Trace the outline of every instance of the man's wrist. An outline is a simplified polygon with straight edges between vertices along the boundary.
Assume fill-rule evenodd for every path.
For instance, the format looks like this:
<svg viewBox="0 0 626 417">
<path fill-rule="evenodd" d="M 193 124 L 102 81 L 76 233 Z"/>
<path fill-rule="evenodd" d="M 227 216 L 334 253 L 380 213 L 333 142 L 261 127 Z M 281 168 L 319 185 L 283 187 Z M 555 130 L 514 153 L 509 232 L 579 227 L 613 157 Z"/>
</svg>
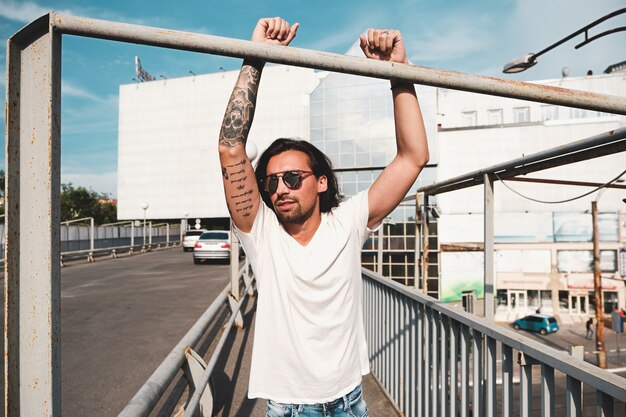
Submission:
<svg viewBox="0 0 626 417">
<path fill-rule="evenodd" d="M 243 62 L 242 66 L 251 66 L 255 68 L 260 71 L 262 70 L 265 64 L 265 62 L 261 60 L 257 59 L 250 58 L 246 58 Z"/>
<path fill-rule="evenodd" d="M 414 84 L 404 81 L 392 80 L 390 81 L 391 85 L 390 89 L 393 91 L 414 91 Z"/>
</svg>

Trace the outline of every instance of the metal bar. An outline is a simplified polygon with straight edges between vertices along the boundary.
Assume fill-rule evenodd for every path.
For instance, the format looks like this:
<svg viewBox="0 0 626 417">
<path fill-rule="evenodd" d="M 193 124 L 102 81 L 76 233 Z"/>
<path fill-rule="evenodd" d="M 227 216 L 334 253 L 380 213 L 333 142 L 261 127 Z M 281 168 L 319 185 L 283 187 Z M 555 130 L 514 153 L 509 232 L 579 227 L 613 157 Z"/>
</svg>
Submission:
<svg viewBox="0 0 626 417">
<path fill-rule="evenodd" d="M 417 409 L 416 416 L 424 416 L 424 395 L 425 391 L 424 366 L 424 305 L 414 300 L 416 307 L 417 333 L 416 347 L 417 355 L 417 363 L 416 386 L 417 394 L 416 405 Z"/>
<path fill-rule="evenodd" d="M 432 399 L 431 390 L 432 379 L 431 374 L 432 365 L 431 358 L 431 348 L 430 343 L 432 320 L 432 309 L 426 307 L 425 311 L 424 326 L 424 362 L 425 360 L 424 369 L 424 399 L 423 403 L 424 407 L 424 415 L 429 416 L 432 414 L 430 404 Z"/>
<path fill-rule="evenodd" d="M 430 415 L 435 416 L 440 415 L 438 414 L 439 392 L 439 360 L 438 332 L 440 328 L 439 312 L 435 311 L 432 311 L 431 332 L 430 336 L 431 354 L 431 390 L 430 394 L 431 400 L 431 408 Z"/>
<path fill-rule="evenodd" d="M 217 343 L 200 380 L 197 384 L 197 386 L 202 388 L 196 390 L 190 398 L 184 413 L 183 417 L 191 417 L 196 415 L 201 395 L 208 387 L 209 379 L 226 341 L 229 335 L 229 331 L 233 326 L 237 317 L 239 317 L 240 310 L 246 297 L 243 297 L 239 300 L 236 308 L 225 327 L 225 329 Z M 252 280 L 244 291 L 244 294 L 248 292 L 249 287 L 251 286 L 253 281 Z"/>
<path fill-rule="evenodd" d="M 414 239 L 415 243 L 414 254 L 414 287 L 417 291 L 419 289 L 420 275 L 419 267 L 421 262 L 419 262 L 421 251 L 421 243 L 420 239 L 421 235 L 421 229 L 420 225 L 421 217 L 420 213 L 421 201 L 421 194 L 415 194 L 415 230 Z"/>
<path fill-rule="evenodd" d="M 450 336 L 450 323 L 448 319 L 444 314 L 441 318 L 440 335 L 440 356 L 441 360 L 440 371 L 440 389 L 439 398 L 441 399 L 440 406 L 440 415 L 445 417 L 449 409 L 448 401 L 450 390 L 448 383 L 449 367 L 450 362 L 449 361 L 448 351 Z"/>
<path fill-rule="evenodd" d="M 165 391 L 170 382 L 181 368 L 185 359 L 184 354 L 184 349 L 189 346 L 195 346 L 205 332 L 210 323 L 226 301 L 230 290 L 230 284 L 224 288 L 198 320 L 178 343 L 125 407 L 118 417 L 130 417 L 145 416 L 149 415 Z"/>
<path fill-rule="evenodd" d="M 469 356 L 470 332 L 468 326 L 462 325 L 461 328 L 461 336 L 460 357 L 461 367 L 460 410 L 461 417 L 469 417 Z"/>
<path fill-rule="evenodd" d="M 509 416 L 513 415 L 513 351 L 511 347 L 503 344 L 502 349 L 502 405 L 502 416 Z"/>
<path fill-rule="evenodd" d="M 61 84 L 61 35 L 50 26 L 49 16 L 45 15 L 33 22 L 11 37 L 7 43 L 7 67 L 6 142 L 7 146 L 6 221 L 7 229 L 5 255 L 5 366 L 4 377 L 5 411 L 8 416 L 61 416 L 60 335 L 60 106 Z"/>
<path fill-rule="evenodd" d="M 493 180 L 486 173 L 483 178 L 484 186 L 484 316 L 487 321 L 493 323 L 495 310 L 495 277 L 494 222 L 494 193 Z"/>
<path fill-rule="evenodd" d="M 422 286 L 423 294 L 428 295 L 428 266 L 429 244 L 429 209 L 428 211 L 429 203 L 429 195 L 425 193 L 423 199 L 424 197 L 424 207 L 422 219 L 422 234 L 423 242 L 422 249 L 423 247 L 422 256 Z"/>
<path fill-rule="evenodd" d="M 418 385 L 416 359 L 415 353 L 420 349 L 416 339 L 417 327 L 417 302 L 407 298 L 409 309 L 409 348 L 407 354 L 408 361 L 407 366 L 409 373 L 409 378 L 407 386 L 409 394 L 409 416 L 417 416 L 416 388 L 419 389 Z"/>
<path fill-rule="evenodd" d="M 555 387 L 554 368 L 544 364 L 541 364 L 541 410 L 542 414 L 541 417 L 555 417 Z"/>
<path fill-rule="evenodd" d="M 400 393 L 398 405 L 399 405 L 401 410 L 404 410 L 405 414 L 408 409 L 408 400 L 409 394 L 408 385 L 410 368 L 408 367 L 409 349 L 408 343 L 409 335 L 408 300 L 404 297 L 400 297 L 399 310 L 400 325 L 399 328 L 400 339 L 399 348 L 399 368 L 400 378 L 399 385 Z"/>
<path fill-rule="evenodd" d="M 610 417 L 614 416 L 614 403 L 613 398 L 605 394 L 598 390 L 596 392 L 596 409 L 595 415 L 598 417 Z"/>
<path fill-rule="evenodd" d="M 450 349 L 449 353 L 450 355 L 450 388 L 449 417 L 457 417 L 457 400 L 459 393 L 458 389 L 459 375 L 459 358 L 458 354 L 459 340 L 459 326 L 458 322 L 451 320 L 450 323 L 451 328 Z"/>
<path fill-rule="evenodd" d="M 230 268 L 231 294 L 237 302 L 241 298 L 240 294 L 239 281 L 241 275 L 239 273 L 239 241 L 238 237 L 234 231 L 234 227 L 231 223 L 230 238 L 231 249 L 230 254 Z"/>
<path fill-rule="evenodd" d="M 399 64 L 329 53 L 313 51 L 298 48 L 256 43 L 246 41 L 115 22 L 51 13 L 51 20 L 54 27 L 63 33 L 191 51 L 234 57 L 260 59 L 265 61 L 384 79 L 395 79 L 413 83 L 520 99 L 607 112 L 626 115 L 626 98 L 565 89 L 557 87 L 428 68 L 407 64 Z"/>
<path fill-rule="evenodd" d="M 581 381 L 576 379 L 571 376 L 567 375 L 566 378 L 566 412 L 568 417 L 582 417 L 582 386 Z"/>
<path fill-rule="evenodd" d="M 399 364 L 398 357 L 399 359 L 398 350 L 399 340 L 398 305 L 399 299 L 398 295 L 390 294 L 391 300 L 391 332 L 392 332 L 390 340 L 391 350 L 391 389 L 390 391 L 395 404 L 399 404 Z"/>
<path fill-rule="evenodd" d="M 475 171 L 433 184 L 418 188 L 416 193 L 424 192 L 433 195 L 464 188 L 470 187 L 482 182 L 485 174 L 497 174 L 502 179 L 523 173 L 528 173 L 554 167 L 563 164 L 563 155 L 574 158 L 570 162 L 578 162 L 585 159 L 589 159 L 611 153 L 615 153 L 626 149 L 626 127 L 624 127 L 552 148 Z M 599 152 L 602 148 L 612 146 L 605 153 Z M 571 156 L 578 155 L 578 159 Z"/>
<path fill-rule="evenodd" d="M 530 361 L 525 364 L 520 364 L 520 387 L 519 385 L 520 393 L 519 401 L 520 407 L 520 417 L 531 417 L 532 413 L 532 366 Z"/>
<path fill-rule="evenodd" d="M 472 336 L 472 351 L 473 367 L 472 371 L 473 377 L 473 384 L 472 395 L 473 401 L 472 414 L 478 416 L 482 416 L 482 408 L 483 398 L 482 394 L 483 364 L 483 335 L 475 329 L 473 329 Z"/>
<path fill-rule="evenodd" d="M 486 386 L 485 415 L 487 417 L 495 417 L 497 414 L 497 392 L 496 388 L 497 374 L 497 345 L 496 340 L 490 337 L 487 337 L 486 364 L 486 376 L 485 380 Z"/>
<path fill-rule="evenodd" d="M 565 374 L 570 375 L 584 383 L 601 390 L 619 401 L 626 402 L 626 379 L 609 372 L 599 372 L 597 367 L 581 360 L 573 359 L 566 353 L 547 346 L 542 343 L 527 338 L 506 327 L 496 326 L 479 317 L 464 312 L 459 309 L 447 306 L 435 299 L 426 296 L 392 280 L 384 279 L 366 269 L 362 268 L 362 274 L 368 279 L 376 280 L 380 284 L 404 295 L 422 304 L 426 307 L 440 312 L 459 322 L 462 326 L 469 326 L 487 336 L 493 337 L 500 342 L 518 351 L 524 352 L 530 355 L 536 360 L 547 364 Z"/>
<path fill-rule="evenodd" d="M 517 177 L 515 178 L 509 178 L 508 181 L 510 181 L 536 183 L 548 184 L 565 185 L 579 186 L 597 188 L 601 187 L 606 188 L 622 189 L 626 189 L 626 185 L 614 184 L 610 184 L 606 185 L 601 183 L 578 181 L 558 180 L 539 178 L 521 178 Z"/>
</svg>

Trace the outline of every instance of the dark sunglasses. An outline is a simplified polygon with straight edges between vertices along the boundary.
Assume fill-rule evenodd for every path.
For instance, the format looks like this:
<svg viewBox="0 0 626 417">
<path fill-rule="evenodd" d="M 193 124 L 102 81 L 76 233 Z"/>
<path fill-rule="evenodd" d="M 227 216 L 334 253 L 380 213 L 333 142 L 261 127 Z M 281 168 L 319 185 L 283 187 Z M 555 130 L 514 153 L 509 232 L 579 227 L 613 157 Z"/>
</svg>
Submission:
<svg viewBox="0 0 626 417">
<path fill-rule="evenodd" d="M 266 177 L 264 181 L 264 189 L 271 195 L 275 193 L 278 187 L 279 178 L 282 178 L 283 182 L 288 189 L 292 190 L 296 190 L 300 188 L 304 179 L 314 174 L 310 171 L 296 170 L 292 170 L 273 174 Z"/>
</svg>

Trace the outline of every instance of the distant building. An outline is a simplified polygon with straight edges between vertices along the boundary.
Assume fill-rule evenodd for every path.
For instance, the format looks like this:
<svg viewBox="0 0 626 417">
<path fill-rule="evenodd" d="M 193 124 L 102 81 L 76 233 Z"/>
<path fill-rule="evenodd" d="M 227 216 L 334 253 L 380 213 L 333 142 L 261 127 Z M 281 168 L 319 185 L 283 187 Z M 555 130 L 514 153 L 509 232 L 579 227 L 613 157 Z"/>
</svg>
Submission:
<svg viewBox="0 0 626 417">
<path fill-rule="evenodd" d="M 509 320 L 520 315 L 533 312 L 540 307 L 543 312 L 558 314 L 562 317 L 582 320 L 593 312 L 593 288 L 590 202 L 596 194 L 563 204 L 541 204 L 521 197 L 495 181 L 495 228 L 498 319 Z M 502 162 L 626 126 L 626 117 L 592 111 L 440 89 L 438 97 L 439 128 L 438 139 L 440 157 L 437 179 L 442 180 Z M 469 249 L 483 241 L 483 191 L 474 188 L 438 195 L 438 205 L 442 212 L 438 225 L 441 254 L 441 300 L 460 300 L 461 290 L 475 289 L 482 295 L 483 253 Z M 605 311 L 609 313 L 614 305 L 625 306 L 624 280 L 624 260 L 626 225 L 623 202 L 624 190 L 606 189 L 598 202 L 600 214 L 599 228 Z M 535 173 L 527 177 L 606 183 L 626 168 L 626 157 L 622 153 Z M 550 79 L 538 83 L 626 97 L 626 81 L 621 74 Z M 582 194 L 591 188 L 505 181 L 508 186 L 521 194 L 541 200 L 557 201 Z"/>
</svg>

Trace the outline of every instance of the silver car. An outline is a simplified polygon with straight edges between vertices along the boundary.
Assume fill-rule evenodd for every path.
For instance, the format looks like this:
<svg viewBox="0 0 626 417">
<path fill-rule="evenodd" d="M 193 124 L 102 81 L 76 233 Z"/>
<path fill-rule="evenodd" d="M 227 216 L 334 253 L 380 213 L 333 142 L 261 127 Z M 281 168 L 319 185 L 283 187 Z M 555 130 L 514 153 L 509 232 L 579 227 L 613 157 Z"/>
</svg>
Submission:
<svg viewBox="0 0 626 417">
<path fill-rule="evenodd" d="M 183 251 L 193 251 L 196 242 L 199 238 L 207 230 L 189 230 L 184 233 L 182 244 Z"/>
<path fill-rule="evenodd" d="M 202 260 L 209 259 L 230 259 L 231 248 L 230 243 L 230 231 L 205 231 L 194 244 L 193 255 L 194 263 L 199 264 Z"/>
</svg>

